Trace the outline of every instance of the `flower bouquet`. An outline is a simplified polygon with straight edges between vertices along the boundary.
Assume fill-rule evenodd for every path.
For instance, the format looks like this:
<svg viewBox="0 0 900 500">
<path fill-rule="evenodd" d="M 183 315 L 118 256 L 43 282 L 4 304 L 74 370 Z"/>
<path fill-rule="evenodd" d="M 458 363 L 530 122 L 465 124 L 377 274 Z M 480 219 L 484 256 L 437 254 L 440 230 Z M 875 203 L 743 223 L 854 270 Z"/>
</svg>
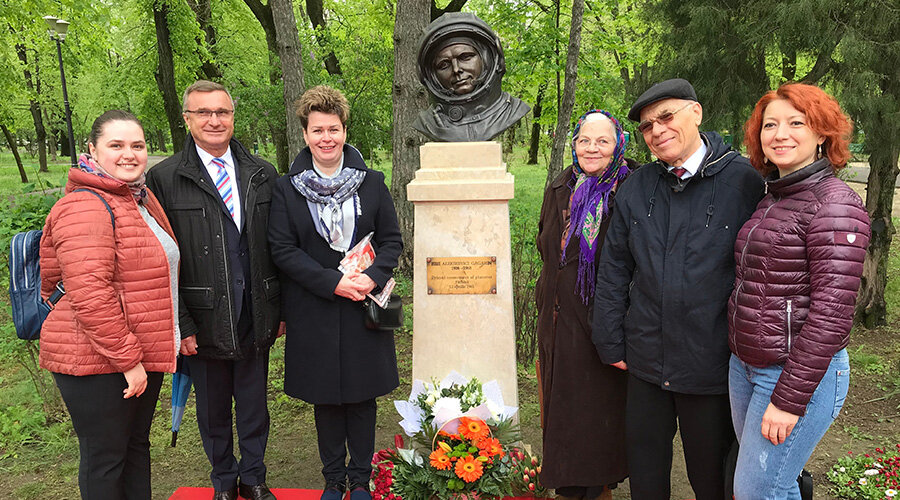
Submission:
<svg viewBox="0 0 900 500">
<path fill-rule="evenodd" d="M 504 406 L 496 381 L 483 385 L 476 379 L 468 380 L 454 372 L 439 383 L 429 384 L 416 380 L 408 401 L 395 401 L 395 406 L 403 418 L 401 425 L 406 433 L 413 437 L 414 444 L 405 449 L 401 435 L 395 438 L 395 449 L 380 450 L 373 458 L 373 500 L 470 500 L 500 498 L 512 493 L 511 476 L 513 462 L 506 449 L 507 444 L 518 439 L 518 429 L 512 420 L 517 408 Z"/>
<path fill-rule="evenodd" d="M 511 480 L 513 494 L 519 497 L 531 497 L 546 498 L 551 497 L 551 493 L 542 485 L 540 478 L 542 468 L 540 457 L 532 454 L 527 450 L 516 448 L 512 448 L 509 453 L 511 458 L 512 466 Z"/>
</svg>

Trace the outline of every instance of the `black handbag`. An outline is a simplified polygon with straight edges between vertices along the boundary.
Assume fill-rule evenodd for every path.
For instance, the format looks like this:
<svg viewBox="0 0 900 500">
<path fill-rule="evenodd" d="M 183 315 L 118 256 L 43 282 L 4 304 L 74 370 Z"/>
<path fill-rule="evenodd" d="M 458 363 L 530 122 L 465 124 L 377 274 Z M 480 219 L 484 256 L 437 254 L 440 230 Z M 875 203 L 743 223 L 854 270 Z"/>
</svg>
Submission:
<svg viewBox="0 0 900 500">
<path fill-rule="evenodd" d="M 392 293 L 385 308 L 380 307 L 373 299 L 366 299 L 363 305 L 365 309 L 365 325 L 368 329 L 384 331 L 392 331 L 402 326 L 403 322 L 402 299 L 398 294 Z"/>
</svg>

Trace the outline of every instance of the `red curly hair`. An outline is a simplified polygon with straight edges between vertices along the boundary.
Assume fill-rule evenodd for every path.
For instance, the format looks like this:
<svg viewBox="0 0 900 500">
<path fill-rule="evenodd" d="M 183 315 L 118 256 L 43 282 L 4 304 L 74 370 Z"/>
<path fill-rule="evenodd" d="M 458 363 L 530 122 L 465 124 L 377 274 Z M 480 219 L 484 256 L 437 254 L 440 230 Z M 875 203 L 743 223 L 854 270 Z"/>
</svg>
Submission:
<svg viewBox="0 0 900 500">
<path fill-rule="evenodd" d="M 764 177 L 776 170 L 775 166 L 768 162 L 763 152 L 760 137 L 764 111 L 769 104 L 775 100 L 782 99 L 789 101 L 792 106 L 806 115 L 808 125 L 815 133 L 825 137 L 822 147 L 835 170 L 845 167 L 850 157 L 849 144 L 852 131 L 852 121 L 842 110 L 836 100 L 817 86 L 799 83 L 788 83 L 781 86 L 776 90 L 767 92 L 756 104 L 750 117 L 744 126 L 744 142 L 752 164 Z"/>
</svg>

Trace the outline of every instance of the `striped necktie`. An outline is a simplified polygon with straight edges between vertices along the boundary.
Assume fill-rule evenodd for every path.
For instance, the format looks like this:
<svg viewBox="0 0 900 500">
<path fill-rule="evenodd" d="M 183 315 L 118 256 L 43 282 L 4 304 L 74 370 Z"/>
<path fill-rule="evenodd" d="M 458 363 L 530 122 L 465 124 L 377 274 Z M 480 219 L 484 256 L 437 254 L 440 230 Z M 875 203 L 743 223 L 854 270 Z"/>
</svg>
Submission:
<svg viewBox="0 0 900 500">
<path fill-rule="evenodd" d="M 230 177 L 226 169 L 224 160 L 220 158 L 213 158 L 212 162 L 218 169 L 218 175 L 215 182 L 218 191 L 230 214 L 233 218 L 235 213 L 234 208 L 234 203 L 232 191 L 232 186 Z"/>
</svg>

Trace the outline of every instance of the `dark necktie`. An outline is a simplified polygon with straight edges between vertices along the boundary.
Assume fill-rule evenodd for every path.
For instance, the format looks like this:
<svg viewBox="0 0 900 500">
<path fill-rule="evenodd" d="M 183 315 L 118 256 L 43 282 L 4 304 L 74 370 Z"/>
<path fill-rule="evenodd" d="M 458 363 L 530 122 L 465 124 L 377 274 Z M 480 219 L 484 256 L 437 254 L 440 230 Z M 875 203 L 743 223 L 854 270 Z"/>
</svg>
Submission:
<svg viewBox="0 0 900 500">
<path fill-rule="evenodd" d="M 675 167 L 670 171 L 679 178 L 682 178 L 683 176 L 687 171 L 685 168 L 681 167 Z"/>
</svg>

